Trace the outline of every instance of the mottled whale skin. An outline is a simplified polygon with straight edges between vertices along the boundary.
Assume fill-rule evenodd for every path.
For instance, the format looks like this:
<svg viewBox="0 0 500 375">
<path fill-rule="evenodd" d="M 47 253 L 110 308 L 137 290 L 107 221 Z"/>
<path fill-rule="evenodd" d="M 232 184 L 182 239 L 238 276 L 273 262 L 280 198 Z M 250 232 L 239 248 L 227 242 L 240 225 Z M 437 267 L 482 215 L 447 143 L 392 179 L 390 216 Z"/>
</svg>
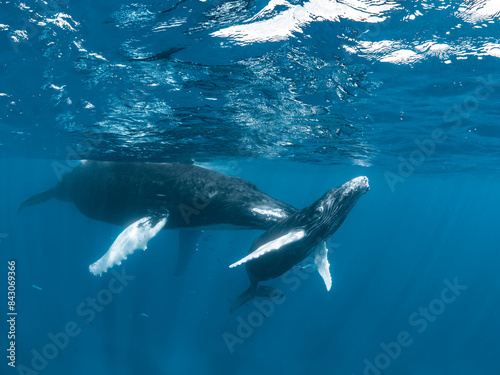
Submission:
<svg viewBox="0 0 500 375">
<path fill-rule="evenodd" d="M 19 209 L 53 198 L 71 202 L 85 215 L 93 219 L 122 226 L 127 226 L 145 216 L 169 214 L 164 229 L 187 228 L 218 228 L 267 229 L 296 211 L 296 209 L 269 196 L 262 192 L 253 184 L 245 180 L 193 165 L 153 163 L 86 161 L 82 165 L 75 168 L 63 177 L 56 187 L 27 199 Z"/>
<path fill-rule="evenodd" d="M 100 275 L 112 267 L 119 264 L 137 249 L 146 249 L 148 241 L 162 229 L 261 229 L 266 230 L 295 212 L 296 209 L 269 196 L 262 192 L 253 184 L 240 178 L 228 176 L 199 166 L 176 164 L 92 161 L 85 161 L 82 165 L 75 168 L 65 175 L 55 187 L 31 197 L 21 204 L 19 210 L 25 207 L 40 203 L 52 198 L 72 202 L 87 217 L 127 228 L 120 234 L 104 256 L 90 266 L 90 271 L 96 275 Z M 179 233 L 179 257 L 175 273 L 180 275 L 186 269 L 190 256 L 196 247 L 199 231 L 181 231 Z"/>
<path fill-rule="evenodd" d="M 251 286 L 233 302 L 231 312 L 256 296 L 267 297 L 281 293 L 269 287 L 259 285 L 260 282 L 276 278 L 280 276 L 302 261 L 312 253 L 316 252 L 315 261 L 319 272 L 325 281 L 328 291 L 331 286 L 331 281 L 325 241 L 334 234 L 344 221 L 360 197 L 369 190 L 368 178 L 363 176 L 355 178 L 340 186 L 329 191 L 311 205 L 289 216 L 272 227 L 255 240 L 247 256 L 229 267 L 235 267 L 245 263 Z"/>
</svg>

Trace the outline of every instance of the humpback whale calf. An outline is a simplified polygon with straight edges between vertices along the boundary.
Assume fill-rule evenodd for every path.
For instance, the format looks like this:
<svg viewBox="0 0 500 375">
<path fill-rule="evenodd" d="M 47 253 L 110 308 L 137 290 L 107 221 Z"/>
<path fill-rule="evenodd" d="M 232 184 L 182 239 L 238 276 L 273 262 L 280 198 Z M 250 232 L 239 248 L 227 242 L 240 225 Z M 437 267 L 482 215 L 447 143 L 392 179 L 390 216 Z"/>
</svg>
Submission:
<svg viewBox="0 0 500 375">
<path fill-rule="evenodd" d="M 351 180 L 341 186 L 329 191 L 311 205 L 293 214 L 276 224 L 255 240 L 247 256 L 230 266 L 230 269 L 245 263 L 251 286 L 232 303 L 231 312 L 247 302 L 255 296 L 266 297 L 280 294 L 280 292 L 268 286 L 258 285 L 262 281 L 269 280 L 280 276 L 302 261 L 313 252 L 315 252 L 315 264 L 326 285 L 328 291 L 331 287 L 331 279 L 325 241 L 334 234 L 343 222 L 360 197 L 369 190 L 368 178 L 363 176 Z"/>
<path fill-rule="evenodd" d="M 19 209 L 40 203 L 53 198 L 74 203 L 78 210 L 89 218 L 121 226 L 127 227 L 117 238 L 103 257 L 89 267 L 93 274 L 100 275 L 123 260 L 137 249 L 146 249 L 148 241 L 162 229 L 209 228 L 218 229 L 233 228 L 266 230 L 298 210 L 269 196 L 259 190 L 255 185 L 240 178 L 228 176 L 221 173 L 193 165 L 153 163 L 85 161 L 80 165 L 64 175 L 56 186 L 48 190 L 30 197 L 20 205 Z M 185 266 L 190 251 L 180 248 L 179 262 Z M 182 236 L 181 230 L 180 247 L 183 239 L 193 247 L 193 240 Z"/>
</svg>

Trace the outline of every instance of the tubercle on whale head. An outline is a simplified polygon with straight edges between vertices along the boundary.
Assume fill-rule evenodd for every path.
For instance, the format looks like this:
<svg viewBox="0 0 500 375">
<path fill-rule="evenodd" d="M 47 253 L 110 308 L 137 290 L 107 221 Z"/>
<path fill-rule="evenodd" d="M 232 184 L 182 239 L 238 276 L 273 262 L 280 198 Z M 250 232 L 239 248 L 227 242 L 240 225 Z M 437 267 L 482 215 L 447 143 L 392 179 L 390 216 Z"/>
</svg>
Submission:
<svg viewBox="0 0 500 375">
<path fill-rule="evenodd" d="M 340 186 L 331 190 L 326 193 L 312 205 L 307 208 L 307 215 L 311 224 L 308 228 L 308 235 L 321 239 L 318 243 L 331 236 L 335 232 L 345 219 L 360 197 L 366 193 L 369 189 L 368 177 L 361 176 L 351 180 Z"/>
<path fill-rule="evenodd" d="M 368 178 L 364 176 L 353 178 L 353 179 L 336 188 L 329 190 L 324 196 L 320 198 L 317 202 L 326 202 L 330 204 L 338 203 L 340 201 L 356 200 L 370 189 L 369 184 Z"/>
<path fill-rule="evenodd" d="M 347 202 L 353 200 L 354 202 L 367 192 L 370 190 L 368 178 L 365 176 L 361 176 L 352 179 L 339 187 L 331 190 L 334 201 L 345 201 Z"/>
<path fill-rule="evenodd" d="M 341 186 L 346 188 L 346 193 L 348 193 L 352 190 L 356 190 L 363 194 L 370 190 L 368 177 L 364 176 L 360 176 L 353 179 Z"/>
</svg>

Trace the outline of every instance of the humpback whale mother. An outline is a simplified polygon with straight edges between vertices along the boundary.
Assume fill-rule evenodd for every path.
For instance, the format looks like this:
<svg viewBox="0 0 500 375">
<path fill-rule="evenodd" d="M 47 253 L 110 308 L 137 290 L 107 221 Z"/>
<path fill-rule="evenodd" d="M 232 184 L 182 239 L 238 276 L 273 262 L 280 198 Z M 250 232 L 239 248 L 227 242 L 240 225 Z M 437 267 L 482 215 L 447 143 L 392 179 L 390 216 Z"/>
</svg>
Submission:
<svg viewBox="0 0 500 375">
<path fill-rule="evenodd" d="M 216 228 L 268 229 L 297 210 L 261 192 L 255 185 L 240 178 L 228 176 L 218 172 L 193 165 L 151 163 L 84 161 L 82 165 L 75 168 L 63 177 L 55 187 L 31 197 L 20 205 L 19 210 L 25 207 L 40 203 L 52 198 L 73 202 L 83 214 L 93 219 L 126 227 L 103 257 L 89 267 L 93 274 L 101 274 L 122 261 L 136 249 L 146 249 L 147 242 L 162 229 L 187 228 Z"/>
</svg>

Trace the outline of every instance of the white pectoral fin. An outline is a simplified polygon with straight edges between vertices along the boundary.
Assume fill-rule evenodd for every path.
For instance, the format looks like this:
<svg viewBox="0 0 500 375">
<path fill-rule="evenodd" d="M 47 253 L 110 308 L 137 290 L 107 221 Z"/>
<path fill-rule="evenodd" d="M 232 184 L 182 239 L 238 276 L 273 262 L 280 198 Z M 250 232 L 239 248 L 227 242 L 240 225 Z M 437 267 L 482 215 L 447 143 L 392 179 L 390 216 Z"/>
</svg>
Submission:
<svg viewBox="0 0 500 375">
<path fill-rule="evenodd" d="M 164 216 L 159 219 L 156 217 L 149 216 L 140 219 L 129 226 L 118 236 L 108 251 L 96 262 L 89 266 L 90 272 L 95 275 L 100 275 L 112 267 L 119 264 L 137 249 L 141 249 L 146 250 L 148 241 L 156 235 L 166 224 L 168 216 Z"/>
<path fill-rule="evenodd" d="M 242 259 L 237 262 L 230 265 L 229 267 L 233 268 L 252 260 L 258 258 L 267 253 L 274 251 L 278 251 L 284 246 L 292 242 L 297 241 L 301 239 L 305 236 L 305 230 L 297 230 L 288 233 L 259 247 L 259 248 L 252 252 Z"/>
<path fill-rule="evenodd" d="M 330 266 L 327 256 L 328 250 L 324 241 L 323 243 L 317 246 L 315 253 L 315 264 L 317 265 L 317 269 L 319 273 L 323 279 L 325 283 L 328 292 L 330 290 L 332 285 L 332 281 L 329 268 Z"/>
</svg>

